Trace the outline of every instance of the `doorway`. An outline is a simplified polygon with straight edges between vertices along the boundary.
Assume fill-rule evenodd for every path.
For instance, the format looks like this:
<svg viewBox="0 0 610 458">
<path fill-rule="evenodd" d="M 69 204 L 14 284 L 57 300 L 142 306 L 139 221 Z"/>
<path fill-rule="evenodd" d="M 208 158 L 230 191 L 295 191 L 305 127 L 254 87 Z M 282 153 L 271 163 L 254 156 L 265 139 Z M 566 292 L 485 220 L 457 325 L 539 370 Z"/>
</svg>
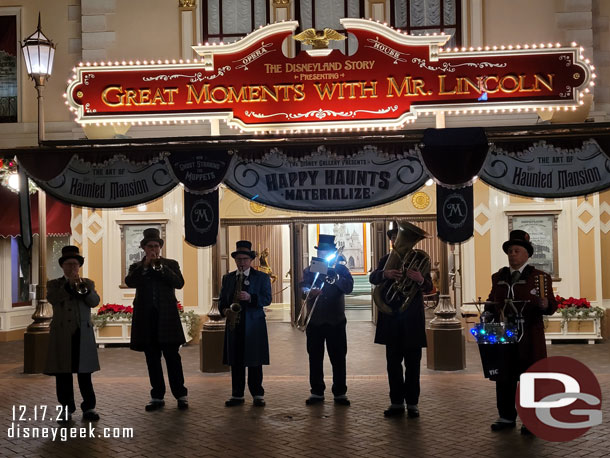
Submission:
<svg viewBox="0 0 610 458">
<path fill-rule="evenodd" d="M 433 268 L 439 264 L 440 244 L 436 234 L 436 215 L 412 216 L 388 216 L 344 217 L 286 218 L 221 220 L 219 237 L 220 249 L 220 276 L 236 269 L 230 254 L 235 248 L 237 240 L 249 240 L 257 254 L 253 266 L 270 274 L 272 281 L 272 304 L 266 308 L 268 321 L 274 321 L 294 323 L 299 314 L 302 304 L 299 284 L 302 278 L 302 272 L 316 253 L 315 248 L 320 233 L 334 235 L 337 246 L 342 248 L 346 264 L 354 279 L 354 288 L 351 294 L 346 295 L 346 316 L 349 321 L 375 321 L 376 311 L 372 298 L 372 287 L 368 280 L 370 272 L 377 267 L 378 261 L 390 249 L 386 234 L 392 221 L 404 219 L 423 228 L 431 237 L 418 243 L 416 247 L 429 253 Z"/>
</svg>

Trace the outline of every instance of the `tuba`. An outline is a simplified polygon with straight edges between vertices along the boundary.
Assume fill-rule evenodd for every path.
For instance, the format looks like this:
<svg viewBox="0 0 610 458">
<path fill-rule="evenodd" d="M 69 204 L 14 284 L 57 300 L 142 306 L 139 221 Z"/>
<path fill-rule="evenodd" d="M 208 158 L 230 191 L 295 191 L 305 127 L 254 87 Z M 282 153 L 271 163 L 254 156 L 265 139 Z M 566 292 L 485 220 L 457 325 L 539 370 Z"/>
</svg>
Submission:
<svg viewBox="0 0 610 458">
<path fill-rule="evenodd" d="M 406 275 L 407 270 L 415 270 L 420 272 L 424 277 L 430 273 L 430 258 L 423 250 L 413 249 L 413 246 L 421 240 L 430 236 L 424 230 L 404 220 L 398 222 L 398 233 L 396 241 L 383 270 L 398 269 L 403 273 L 399 281 L 387 279 L 382 283 L 375 286 L 373 293 L 373 299 L 380 312 L 391 315 L 403 312 L 408 307 L 418 291 L 418 285 Z"/>
<path fill-rule="evenodd" d="M 229 308 L 234 313 L 230 314 L 227 319 L 228 325 L 231 330 L 235 330 L 236 326 L 239 324 L 240 318 L 241 309 L 242 309 L 240 302 L 240 295 L 243 287 L 244 275 L 242 271 L 238 269 L 236 283 L 236 287 L 234 293 L 233 300 Z"/>
</svg>

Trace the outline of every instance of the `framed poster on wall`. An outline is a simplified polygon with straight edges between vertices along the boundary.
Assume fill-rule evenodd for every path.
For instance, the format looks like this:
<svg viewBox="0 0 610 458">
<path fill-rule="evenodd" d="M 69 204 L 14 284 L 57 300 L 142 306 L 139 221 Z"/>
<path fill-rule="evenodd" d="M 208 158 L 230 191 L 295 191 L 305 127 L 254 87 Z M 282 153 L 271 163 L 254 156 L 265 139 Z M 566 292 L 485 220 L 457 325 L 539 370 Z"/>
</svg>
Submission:
<svg viewBox="0 0 610 458">
<path fill-rule="evenodd" d="M 550 212 L 526 213 L 514 212 L 508 213 L 508 221 L 509 231 L 517 229 L 526 231 L 530 236 L 530 242 L 534 248 L 534 252 L 529 262 L 535 267 L 550 274 L 554 281 L 559 281 L 557 231 L 557 220 L 560 212 Z"/>
<path fill-rule="evenodd" d="M 324 234 L 335 235 L 335 243 L 338 249 L 343 247 L 342 255 L 344 256 L 347 266 L 353 275 L 364 275 L 368 274 L 367 246 L 366 245 L 366 223 L 331 223 L 319 224 L 317 227 L 317 235 Z"/>
<path fill-rule="evenodd" d="M 125 277 L 129 271 L 129 267 L 134 263 L 141 261 L 144 256 L 144 252 L 140 245 L 140 243 L 143 238 L 143 231 L 148 228 L 155 228 L 159 230 L 162 238 L 165 242 L 166 234 L 166 221 L 151 221 L 149 222 L 118 222 L 120 230 L 121 242 L 121 288 L 128 288 L 124 281 Z M 165 244 L 161 251 L 161 256 L 165 258 Z"/>
</svg>

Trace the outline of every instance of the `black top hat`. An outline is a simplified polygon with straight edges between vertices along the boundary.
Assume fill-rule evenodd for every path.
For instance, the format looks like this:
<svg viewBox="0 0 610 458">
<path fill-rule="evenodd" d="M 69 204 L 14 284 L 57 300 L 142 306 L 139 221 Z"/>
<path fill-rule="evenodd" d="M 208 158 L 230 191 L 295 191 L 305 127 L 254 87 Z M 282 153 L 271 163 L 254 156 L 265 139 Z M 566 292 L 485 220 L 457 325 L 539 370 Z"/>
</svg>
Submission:
<svg viewBox="0 0 610 458">
<path fill-rule="evenodd" d="M 84 262 L 84 258 L 80 255 L 78 247 L 70 245 L 62 247 L 62 255 L 58 261 L 61 267 L 65 261 L 69 259 L 76 259 L 79 263 L 80 266 L 82 266 Z"/>
<path fill-rule="evenodd" d="M 334 235 L 319 234 L 318 246 L 314 246 L 314 249 L 319 250 L 325 251 L 328 250 L 336 250 L 336 246 L 334 241 L 335 237 Z"/>
<path fill-rule="evenodd" d="M 530 258 L 533 255 L 534 249 L 530 241 L 530 237 L 528 233 L 522 230 L 512 230 L 509 236 L 509 240 L 503 243 L 502 248 L 505 253 L 508 253 L 509 246 L 518 245 L 524 247 L 527 251 Z"/>
<path fill-rule="evenodd" d="M 143 231 L 143 235 L 144 237 L 140 243 L 140 247 L 144 247 L 148 242 L 153 241 L 157 241 L 162 248 L 164 244 L 164 242 L 160 237 L 160 233 L 158 229 L 154 228 L 148 228 Z"/>
<path fill-rule="evenodd" d="M 244 254 L 250 256 L 253 260 L 256 256 L 256 252 L 251 250 L 252 245 L 250 241 L 242 240 L 236 242 L 236 251 L 232 252 L 231 255 L 234 259 L 237 255 L 242 254 Z"/>
</svg>

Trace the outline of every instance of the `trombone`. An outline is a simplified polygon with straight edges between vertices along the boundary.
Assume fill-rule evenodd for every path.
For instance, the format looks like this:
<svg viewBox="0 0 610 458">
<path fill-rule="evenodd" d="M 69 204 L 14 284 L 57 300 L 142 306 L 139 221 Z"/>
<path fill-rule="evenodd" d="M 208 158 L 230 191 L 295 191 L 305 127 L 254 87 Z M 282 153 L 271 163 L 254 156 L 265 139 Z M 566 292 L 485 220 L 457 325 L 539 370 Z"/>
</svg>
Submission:
<svg viewBox="0 0 610 458">
<path fill-rule="evenodd" d="M 296 321 L 296 328 L 301 331 L 305 332 L 310 321 L 311 317 L 315 310 L 318 300 L 321 295 L 321 291 L 327 283 L 330 284 L 334 284 L 336 280 L 336 277 L 329 278 L 328 275 L 320 287 L 320 293 L 315 299 L 310 309 L 307 306 L 311 291 L 316 283 L 320 273 L 325 274 L 331 269 L 335 267 L 344 247 L 341 247 L 333 253 L 324 258 L 312 257 L 312 266 L 318 261 L 318 270 L 316 269 L 314 278 L 305 298 L 298 317 Z M 320 269 L 319 265 L 322 262 L 327 265 Z M 332 265 L 328 264 L 334 260 Z"/>
</svg>

